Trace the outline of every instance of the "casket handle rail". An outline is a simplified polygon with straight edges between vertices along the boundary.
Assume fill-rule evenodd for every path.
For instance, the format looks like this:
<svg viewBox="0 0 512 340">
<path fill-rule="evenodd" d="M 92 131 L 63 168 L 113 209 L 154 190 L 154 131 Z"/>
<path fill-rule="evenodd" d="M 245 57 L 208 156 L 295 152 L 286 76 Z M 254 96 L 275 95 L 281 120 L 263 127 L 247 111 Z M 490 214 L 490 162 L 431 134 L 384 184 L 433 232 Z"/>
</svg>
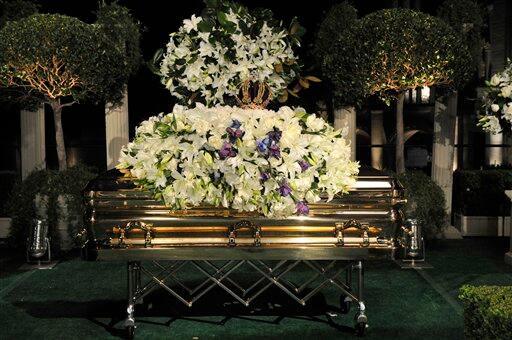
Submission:
<svg viewBox="0 0 512 340">
<path fill-rule="evenodd" d="M 343 246 L 345 243 L 345 239 L 344 231 L 350 228 L 354 228 L 362 231 L 362 237 L 363 241 L 360 246 L 366 247 L 370 245 L 369 233 L 369 229 L 368 225 L 362 223 L 354 219 L 351 219 L 343 223 L 339 222 L 335 222 L 335 236 L 337 240 L 339 246 Z"/>
<path fill-rule="evenodd" d="M 257 247 L 261 246 L 261 227 L 248 220 L 242 220 L 228 227 L 228 246 L 232 247 L 236 246 L 236 239 L 238 232 L 242 229 L 249 229 L 252 231 L 252 235 L 254 240 L 253 245 Z"/>
</svg>

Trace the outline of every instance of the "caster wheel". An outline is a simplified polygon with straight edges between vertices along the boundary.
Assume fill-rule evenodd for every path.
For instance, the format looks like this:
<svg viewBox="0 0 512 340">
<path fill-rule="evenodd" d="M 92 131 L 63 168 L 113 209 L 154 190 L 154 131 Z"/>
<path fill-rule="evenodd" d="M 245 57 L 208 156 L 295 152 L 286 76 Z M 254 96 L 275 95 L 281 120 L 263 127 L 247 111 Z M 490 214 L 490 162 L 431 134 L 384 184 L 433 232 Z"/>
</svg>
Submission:
<svg viewBox="0 0 512 340">
<path fill-rule="evenodd" d="M 358 322 L 355 326 L 355 331 L 357 336 L 360 337 L 364 336 L 367 327 L 367 323 L 363 322 Z"/>
<path fill-rule="evenodd" d="M 135 326 L 127 326 L 126 328 L 125 326 L 126 335 L 127 339 L 134 339 L 135 331 Z"/>
<path fill-rule="evenodd" d="M 351 306 L 352 299 L 349 297 L 341 296 L 340 301 L 340 312 L 343 314 L 348 314 L 350 310 Z"/>
</svg>

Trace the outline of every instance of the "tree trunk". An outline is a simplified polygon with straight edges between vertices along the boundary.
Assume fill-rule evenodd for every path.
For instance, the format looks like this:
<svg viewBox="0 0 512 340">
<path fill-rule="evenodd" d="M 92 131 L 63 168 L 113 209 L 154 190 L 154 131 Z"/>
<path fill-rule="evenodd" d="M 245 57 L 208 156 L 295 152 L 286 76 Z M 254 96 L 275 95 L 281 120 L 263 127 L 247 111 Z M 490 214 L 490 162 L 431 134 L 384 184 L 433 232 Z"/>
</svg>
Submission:
<svg viewBox="0 0 512 340">
<path fill-rule="evenodd" d="M 396 173 L 400 174 L 405 172 L 404 147 L 404 133 L 403 114 L 404 96 L 403 92 L 398 95 L 396 106 L 396 146 L 395 155 Z"/>
<path fill-rule="evenodd" d="M 58 99 L 50 101 L 50 107 L 51 105 L 54 115 L 54 120 L 56 143 L 57 154 L 58 158 L 59 170 L 62 171 L 67 169 L 67 162 L 65 146 L 63 131 L 62 126 L 62 111 L 63 107 Z"/>
</svg>

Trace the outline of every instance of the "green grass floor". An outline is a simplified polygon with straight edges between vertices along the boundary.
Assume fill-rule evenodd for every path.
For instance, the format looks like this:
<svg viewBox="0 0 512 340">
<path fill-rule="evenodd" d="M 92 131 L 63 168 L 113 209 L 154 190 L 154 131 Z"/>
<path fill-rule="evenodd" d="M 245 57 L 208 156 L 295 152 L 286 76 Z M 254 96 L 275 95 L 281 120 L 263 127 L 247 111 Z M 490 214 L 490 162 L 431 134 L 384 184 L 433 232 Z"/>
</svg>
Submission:
<svg viewBox="0 0 512 340">
<path fill-rule="evenodd" d="M 423 274 L 411 269 L 405 270 L 390 261 L 368 263 L 365 275 L 367 314 L 370 326 L 366 335 L 367 339 L 399 338 L 404 339 L 463 339 L 462 307 L 457 299 L 458 289 L 463 284 L 485 284 L 512 285 L 512 267 L 503 263 L 503 255 L 506 251 L 508 240 L 501 238 L 439 241 L 429 246 L 428 261 L 434 268 L 425 270 Z M 0 339 L 7 339 L 100 339 L 124 337 L 123 322 L 126 305 L 126 263 L 84 262 L 71 255 L 51 270 L 20 271 L 21 259 L 3 250 L 0 262 Z M 145 303 L 136 310 L 136 338 L 148 339 L 329 339 L 354 337 L 353 322 L 354 310 L 345 315 L 339 313 L 339 291 L 329 288 L 314 297 L 305 308 L 278 290 L 272 290 L 258 298 L 256 305 L 246 308 L 234 303 L 228 294 L 215 289 L 201 299 L 190 309 L 162 291 L 157 291 L 146 298 Z M 298 279 L 304 274 L 299 271 L 291 280 Z M 337 316 L 329 316 L 333 311 Z"/>
</svg>

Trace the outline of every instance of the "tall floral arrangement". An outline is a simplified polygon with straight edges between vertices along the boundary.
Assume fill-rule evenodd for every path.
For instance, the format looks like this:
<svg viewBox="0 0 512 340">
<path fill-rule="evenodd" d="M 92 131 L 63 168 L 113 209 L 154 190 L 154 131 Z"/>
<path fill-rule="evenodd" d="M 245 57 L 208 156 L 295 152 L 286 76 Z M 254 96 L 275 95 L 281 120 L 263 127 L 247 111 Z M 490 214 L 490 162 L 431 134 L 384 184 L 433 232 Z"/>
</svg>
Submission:
<svg viewBox="0 0 512 340">
<path fill-rule="evenodd" d="M 344 131 L 335 130 L 323 120 L 307 113 L 302 108 L 292 109 L 285 106 L 276 111 L 261 109 L 244 109 L 227 106 L 208 108 L 200 103 L 191 109 L 176 105 L 171 113 L 150 118 L 137 128 L 135 140 L 123 148 L 118 168 L 131 174 L 138 185 L 153 192 L 158 199 L 163 199 L 166 204 L 175 209 L 184 209 L 202 204 L 224 207 L 246 212 L 258 212 L 266 216 L 284 217 L 296 214 L 308 214 L 309 204 L 319 201 L 323 194 L 329 201 L 338 193 L 345 193 L 354 182 L 358 169 L 358 163 L 350 161 L 350 147 L 342 136 Z"/>
<path fill-rule="evenodd" d="M 494 74 L 489 81 L 486 81 L 486 86 L 483 99 L 483 115 L 480 117 L 478 125 L 482 127 L 483 130 L 492 134 L 496 134 L 501 132 L 504 130 L 510 133 L 512 130 L 512 60 L 508 60 L 508 66 L 501 72 Z"/>
<path fill-rule="evenodd" d="M 270 11 L 264 10 L 250 12 L 246 7 L 227 1 L 213 1 L 209 0 L 202 16 L 193 16 L 183 21 L 183 25 L 175 32 L 170 34 L 170 39 L 164 53 L 156 56 L 157 70 L 163 84 L 178 100 L 180 104 L 189 106 L 196 102 L 209 106 L 220 104 L 234 105 L 240 84 L 252 74 L 256 74 L 258 80 L 266 82 L 270 87 L 274 98 L 288 94 L 287 87 L 292 81 L 298 79 L 300 66 L 292 48 L 299 45 L 299 38 L 303 31 L 299 24 L 294 20 L 288 29 L 282 23 L 274 20 Z"/>
</svg>

